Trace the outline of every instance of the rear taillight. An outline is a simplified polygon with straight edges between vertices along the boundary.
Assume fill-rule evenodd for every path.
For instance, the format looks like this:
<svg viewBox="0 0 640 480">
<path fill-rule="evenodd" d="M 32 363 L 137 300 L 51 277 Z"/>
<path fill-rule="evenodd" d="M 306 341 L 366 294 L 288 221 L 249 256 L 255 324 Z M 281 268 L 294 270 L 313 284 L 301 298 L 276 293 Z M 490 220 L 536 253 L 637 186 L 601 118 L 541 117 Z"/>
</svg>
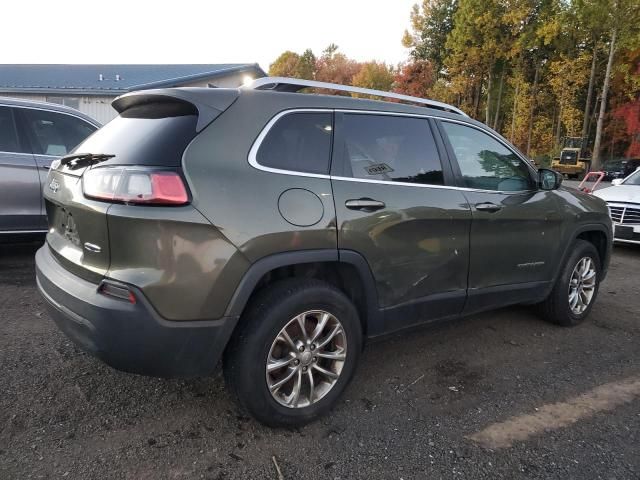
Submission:
<svg viewBox="0 0 640 480">
<path fill-rule="evenodd" d="M 119 202 L 131 204 L 180 205 L 188 203 L 189 199 L 183 179 L 177 172 L 139 167 L 105 167 L 87 170 L 82 177 L 84 195 L 88 198 L 114 202 Z"/>
</svg>

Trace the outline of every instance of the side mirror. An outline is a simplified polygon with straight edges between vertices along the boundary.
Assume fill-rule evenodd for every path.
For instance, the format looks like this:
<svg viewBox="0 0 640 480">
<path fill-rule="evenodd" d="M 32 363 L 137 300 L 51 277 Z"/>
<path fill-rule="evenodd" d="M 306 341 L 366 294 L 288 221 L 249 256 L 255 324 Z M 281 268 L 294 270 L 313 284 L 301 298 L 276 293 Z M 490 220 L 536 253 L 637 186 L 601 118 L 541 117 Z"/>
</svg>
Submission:
<svg viewBox="0 0 640 480">
<path fill-rule="evenodd" d="M 563 177 L 560 173 L 549 169 L 538 169 L 538 182 L 540 189 L 545 190 L 554 190 L 559 188 L 562 183 Z"/>
<path fill-rule="evenodd" d="M 611 183 L 612 186 L 617 186 L 621 185 L 624 179 L 617 178 L 612 180 Z"/>
</svg>

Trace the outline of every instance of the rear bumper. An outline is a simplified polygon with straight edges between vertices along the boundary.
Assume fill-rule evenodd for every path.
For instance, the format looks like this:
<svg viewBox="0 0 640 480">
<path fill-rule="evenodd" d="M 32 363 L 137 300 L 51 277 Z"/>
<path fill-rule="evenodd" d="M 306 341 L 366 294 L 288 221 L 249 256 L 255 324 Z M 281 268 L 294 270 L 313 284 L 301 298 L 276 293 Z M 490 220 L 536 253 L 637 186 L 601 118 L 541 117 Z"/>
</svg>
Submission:
<svg viewBox="0 0 640 480">
<path fill-rule="evenodd" d="M 80 278 L 63 268 L 52 255 L 46 243 L 36 254 L 36 273 L 38 289 L 44 298 L 50 315 L 58 326 L 74 343 L 116 369 L 146 375 L 164 377 L 176 377 L 205 375 L 213 372 L 237 322 L 238 317 L 227 317 L 212 321 L 169 321 L 160 317 L 140 291 L 129 286 L 136 296 L 136 304 L 103 295 L 97 292 L 98 285 Z"/>
</svg>

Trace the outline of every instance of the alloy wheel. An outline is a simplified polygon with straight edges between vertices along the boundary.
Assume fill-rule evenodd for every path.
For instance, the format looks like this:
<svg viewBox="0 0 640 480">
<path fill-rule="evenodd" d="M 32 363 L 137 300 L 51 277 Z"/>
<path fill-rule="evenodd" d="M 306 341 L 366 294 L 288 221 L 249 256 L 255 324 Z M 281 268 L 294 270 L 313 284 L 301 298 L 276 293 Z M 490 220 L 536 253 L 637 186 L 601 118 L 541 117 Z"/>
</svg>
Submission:
<svg viewBox="0 0 640 480">
<path fill-rule="evenodd" d="M 579 260 L 574 269 L 570 278 L 568 298 L 569 300 L 569 306 L 572 312 L 577 315 L 583 314 L 592 301 L 595 291 L 597 274 L 594 261 L 589 257 L 584 257 Z"/>
<path fill-rule="evenodd" d="M 310 406 L 324 397 L 336 384 L 342 371 L 347 353 L 347 343 L 346 334 L 340 321 L 331 313 L 321 310 L 311 310 L 300 314 L 291 319 L 280 331 L 271 345 L 266 362 L 266 379 L 268 388 L 275 401 L 288 408 L 301 408 Z"/>
</svg>

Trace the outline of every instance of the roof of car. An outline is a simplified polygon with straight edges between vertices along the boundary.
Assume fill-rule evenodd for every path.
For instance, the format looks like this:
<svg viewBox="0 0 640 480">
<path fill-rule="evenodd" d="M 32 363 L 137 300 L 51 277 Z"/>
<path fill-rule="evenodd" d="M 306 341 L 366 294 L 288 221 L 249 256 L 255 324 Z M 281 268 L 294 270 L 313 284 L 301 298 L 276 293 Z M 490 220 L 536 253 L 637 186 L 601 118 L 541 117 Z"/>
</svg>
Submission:
<svg viewBox="0 0 640 480">
<path fill-rule="evenodd" d="M 12 98 L 0 97 L 0 106 L 11 106 L 44 110 L 53 111 L 69 114 L 79 117 L 94 125 L 99 127 L 101 125 L 96 120 L 73 108 L 58 104 L 38 101 Z"/>
<path fill-rule="evenodd" d="M 76 93 L 87 93 L 116 95 L 134 90 L 153 88 L 171 87 L 189 82 L 245 71 L 260 77 L 267 75 L 255 62 L 232 64 L 185 64 L 177 65 L 155 64 L 133 64 L 129 65 L 107 64 L 78 65 L 62 64 L 10 64 L 0 65 L 0 92 L 5 92 Z"/>
</svg>

